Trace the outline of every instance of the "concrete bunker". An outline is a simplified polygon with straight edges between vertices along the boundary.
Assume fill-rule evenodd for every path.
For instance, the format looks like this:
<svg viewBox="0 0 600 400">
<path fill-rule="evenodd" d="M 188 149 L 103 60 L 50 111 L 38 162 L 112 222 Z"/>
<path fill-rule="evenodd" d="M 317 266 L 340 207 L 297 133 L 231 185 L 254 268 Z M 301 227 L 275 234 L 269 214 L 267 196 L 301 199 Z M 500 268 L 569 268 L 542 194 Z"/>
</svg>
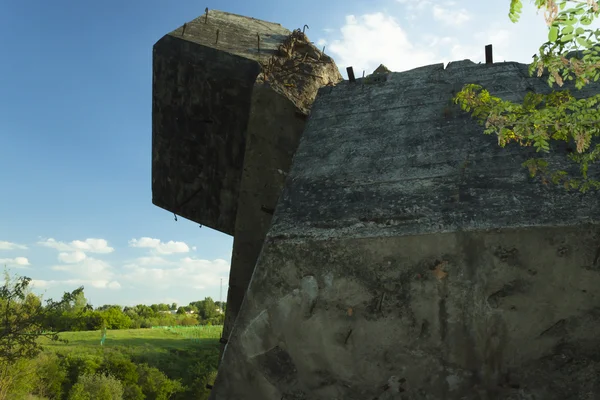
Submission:
<svg viewBox="0 0 600 400">
<path fill-rule="evenodd" d="M 376 78 L 341 83 L 332 60 L 330 82 L 315 81 L 309 108 L 284 90 L 302 85 L 265 83 L 268 60 L 274 53 L 283 64 L 287 59 L 279 47 L 294 34 L 273 24 L 273 31 L 282 30 L 279 42 L 258 68 L 249 47 L 217 52 L 208 41 L 197 44 L 175 42 L 183 28 L 170 34 L 155 46 L 155 60 L 178 48 L 189 49 L 170 57 L 171 67 L 155 67 L 153 113 L 153 201 L 157 205 L 205 225 L 235 235 L 232 279 L 228 303 L 243 302 L 226 325 L 228 342 L 211 396 L 213 400 L 268 399 L 585 399 L 600 392 L 600 297 L 596 289 L 600 283 L 600 206 L 597 196 L 585 196 L 529 179 L 520 164 L 531 155 L 519 148 L 500 149 L 466 113 L 448 112 L 448 100 L 466 83 L 480 83 L 501 97 L 518 100 L 528 90 L 543 92 L 550 90 L 543 79 L 528 77 L 527 66 L 519 63 L 476 64 L 465 61 L 423 67 L 400 73 L 381 71 Z M 207 111 L 193 101 L 195 88 L 177 89 L 167 70 L 178 70 L 188 52 L 196 54 L 200 71 L 209 60 L 236 59 L 210 72 L 218 76 L 225 68 L 238 69 L 242 89 L 228 111 L 208 130 L 200 122 Z M 226 23 L 253 24 L 244 18 L 214 11 L 187 24 L 210 24 L 212 12 Z M 596 83 L 577 93 L 580 97 L 596 94 L 600 89 Z M 195 154 L 185 152 L 184 141 L 196 141 Z M 565 162 L 560 154 L 552 154 L 549 161 L 558 164 Z M 178 117 L 195 122 L 177 128 Z M 217 95 L 209 101 L 227 106 Z M 213 141 L 200 143 L 201 134 Z M 289 133 L 278 135 L 284 124 Z M 209 159 L 208 152 L 224 155 Z"/>
</svg>

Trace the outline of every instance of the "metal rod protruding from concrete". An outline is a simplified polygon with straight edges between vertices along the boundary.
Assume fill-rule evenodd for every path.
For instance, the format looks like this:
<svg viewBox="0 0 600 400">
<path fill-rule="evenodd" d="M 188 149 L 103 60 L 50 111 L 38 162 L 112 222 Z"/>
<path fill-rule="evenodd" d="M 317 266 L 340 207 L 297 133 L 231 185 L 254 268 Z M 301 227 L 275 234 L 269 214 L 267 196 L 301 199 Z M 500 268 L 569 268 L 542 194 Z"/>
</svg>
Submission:
<svg viewBox="0 0 600 400">
<path fill-rule="evenodd" d="M 303 31 L 301 32 L 305 33 L 305 29 L 310 29 L 308 25 L 306 23 L 303 27 Z"/>
<path fill-rule="evenodd" d="M 257 33 L 257 45 L 258 51 L 260 54 L 260 35 L 261 34 Z"/>
<path fill-rule="evenodd" d="M 492 44 L 490 44 L 485 46 L 485 54 L 486 64 L 493 64 L 493 53 Z"/>
<path fill-rule="evenodd" d="M 215 44 L 219 43 L 218 42 L 219 34 L 219 29 L 217 29 L 216 32 L 216 40 Z"/>
<path fill-rule="evenodd" d="M 205 24 L 207 23 L 208 15 L 208 7 L 206 7 L 205 10 Z"/>
<path fill-rule="evenodd" d="M 187 28 L 187 23 L 184 23 L 182 28 L 182 32 L 181 36 L 184 36 L 186 28 Z"/>
<path fill-rule="evenodd" d="M 353 69 L 352 67 L 348 67 L 346 68 L 350 83 L 351 82 L 355 82 L 355 78 L 354 74 Z"/>
</svg>

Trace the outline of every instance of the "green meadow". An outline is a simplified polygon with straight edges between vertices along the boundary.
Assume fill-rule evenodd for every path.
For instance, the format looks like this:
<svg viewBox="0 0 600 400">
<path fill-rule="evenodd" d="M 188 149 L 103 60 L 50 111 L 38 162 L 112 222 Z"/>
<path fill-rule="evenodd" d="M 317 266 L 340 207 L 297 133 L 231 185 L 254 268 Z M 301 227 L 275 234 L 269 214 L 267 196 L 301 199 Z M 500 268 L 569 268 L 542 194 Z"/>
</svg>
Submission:
<svg viewBox="0 0 600 400">
<path fill-rule="evenodd" d="M 124 390 L 123 400 L 142 400 L 146 399 L 167 400 L 207 399 L 209 394 L 206 385 L 214 383 L 218 361 L 219 341 L 223 326 L 176 326 L 141 329 L 108 330 L 103 345 L 101 345 L 101 331 L 62 332 L 58 336 L 67 342 L 57 342 L 44 338 L 40 339 L 44 349 L 40 356 L 31 360 L 23 360 L 14 373 L 23 393 L 14 392 L 14 399 L 61 400 L 79 400 L 75 386 L 86 375 L 111 375 Z M 108 387 L 115 382 L 103 382 L 104 387 Z"/>
</svg>

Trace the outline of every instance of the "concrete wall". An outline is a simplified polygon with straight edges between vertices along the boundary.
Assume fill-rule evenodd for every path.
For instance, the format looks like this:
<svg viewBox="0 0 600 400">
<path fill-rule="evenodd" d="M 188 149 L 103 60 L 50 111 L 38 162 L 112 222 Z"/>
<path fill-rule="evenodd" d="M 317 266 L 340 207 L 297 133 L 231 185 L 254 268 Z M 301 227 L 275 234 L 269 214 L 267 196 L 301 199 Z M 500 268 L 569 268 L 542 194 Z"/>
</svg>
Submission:
<svg viewBox="0 0 600 400">
<path fill-rule="evenodd" d="M 285 178 L 291 166 L 293 156 L 296 150 L 306 122 L 306 115 L 299 113 L 297 108 L 289 99 L 267 87 L 259 85 L 254 89 L 252 110 L 248 126 L 248 137 L 237 212 L 229 286 L 227 298 L 227 309 L 223 337 L 228 338 L 240 308 L 266 235 L 271 223 L 272 215 L 284 185 Z M 270 111 L 268 115 L 263 112 L 266 108 Z"/>
<path fill-rule="evenodd" d="M 389 74 L 379 83 L 348 82 L 319 91 L 248 290 L 221 363 L 211 399 L 314 399 L 590 399 L 600 391 L 600 296 L 595 288 L 600 286 L 600 206 L 598 197 L 544 185 L 529 178 L 521 163 L 533 154 L 516 146 L 500 150 L 494 137 L 481 135 L 482 128 L 455 107 L 448 113 L 449 99 L 466 83 L 481 83 L 495 95 L 517 101 L 528 90 L 548 92 L 546 81 L 528 77 L 526 65 L 511 63 L 479 65 L 466 61 Z M 548 156 L 552 165 L 564 165 L 564 153 Z M 583 96 L 600 92 L 596 84 L 577 94 Z"/>
</svg>

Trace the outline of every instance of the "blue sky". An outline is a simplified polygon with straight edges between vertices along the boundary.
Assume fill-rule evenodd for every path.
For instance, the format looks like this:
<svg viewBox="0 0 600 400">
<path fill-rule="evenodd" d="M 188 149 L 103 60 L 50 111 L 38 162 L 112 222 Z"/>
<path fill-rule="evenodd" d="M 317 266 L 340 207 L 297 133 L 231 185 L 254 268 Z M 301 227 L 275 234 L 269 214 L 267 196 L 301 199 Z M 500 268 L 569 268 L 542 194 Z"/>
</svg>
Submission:
<svg viewBox="0 0 600 400">
<path fill-rule="evenodd" d="M 151 46 L 165 34 L 202 14 L 207 7 L 279 23 L 291 30 L 309 24 L 307 35 L 333 57 L 345 77 L 345 66 L 369 73 L 382 63 L 395 72 L 429 64 L 467 58 L 482 62 L 486 43 L 494 44 L 495 61 L 529 61 L 547 35 L 544 20 L 531 6 L 525 7 L 522 21 L 514 26 L 507 18 L 509 0 L 480 1 L 412 0 L 342 0 L 286 2 L 280 0 L 242 1 L 192 1 L 120 0 L 88 1 L 6 0 L 0 6 L 0 183 L 0 264 L 6 264 L 13 273 L 33 277 L 36 291 L 53 298 L 82 284 L 92 305 L 176 302 L 183 304 L 209 296 L 219 299 L 221 277 L 225 292 L 233 238 L 179 217 L 176 223 L 171 214 L 151 204 Z"/>
</svg>

